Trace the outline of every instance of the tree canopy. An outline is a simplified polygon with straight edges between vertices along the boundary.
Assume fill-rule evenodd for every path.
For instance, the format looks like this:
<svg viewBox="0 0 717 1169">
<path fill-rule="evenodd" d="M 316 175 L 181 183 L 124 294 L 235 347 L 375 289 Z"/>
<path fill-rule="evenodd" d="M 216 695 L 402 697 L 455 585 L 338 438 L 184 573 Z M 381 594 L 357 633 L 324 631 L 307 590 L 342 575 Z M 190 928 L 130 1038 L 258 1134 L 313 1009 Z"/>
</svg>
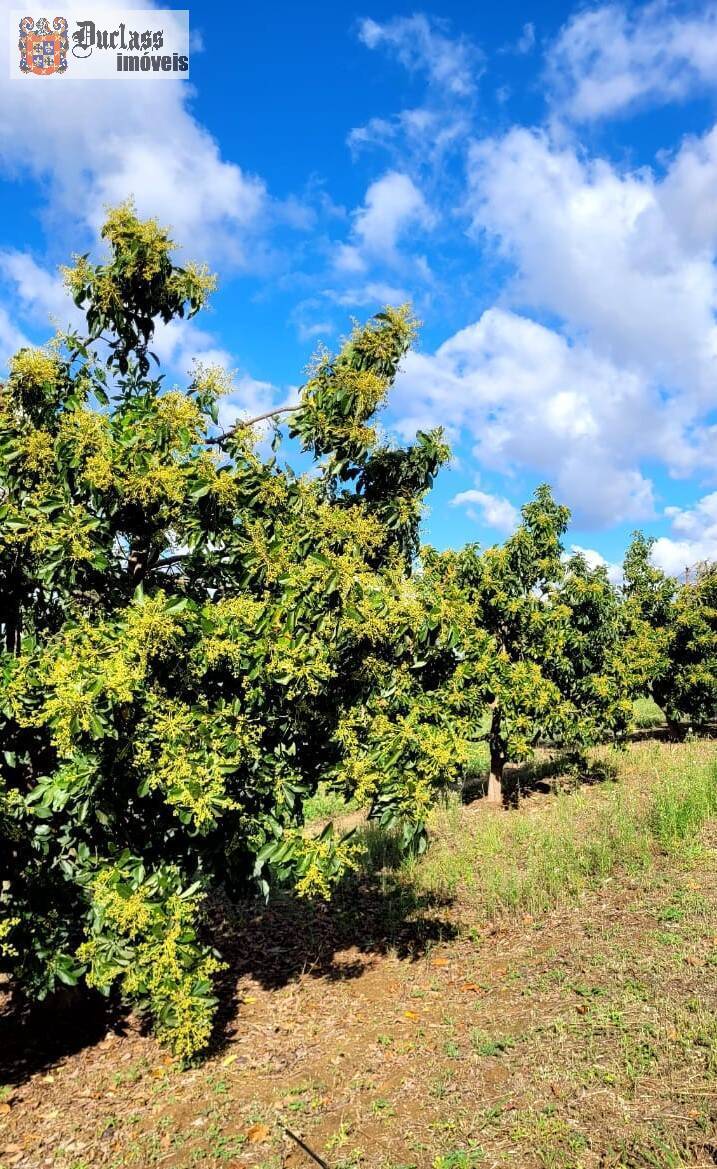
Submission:
<svg viewBox="0 0 717 1169">
<path fill-rule="evenodd" d="M 522 522 L 505 543 L 482 551 L 475 545 L 428 558 L 429 574 L 435 593 L 449 598 L 455 607 L 462 657 L 456 679 L 461 711 L 473 728 L 465 733 L 478 737 L 480 720 L 489 721 L 485 735 L 490 749 L 489 800 L 503 800 L 504 764 L 527 759 L 538 741 L 549 741 L 581 749 L 607 734 L 620 735 L 629 723 L 632 708 L 626 696 L 618 649 L 621 631 L 619 601 L 603 567 L 589 568 L 583 556 L 565 558 L 562 539 L 569 521 L 569 510 L 555 502 L 549 488 L 543 484 L 522 510 Z"/>
<path fill-rule="evenodd" d="M 697 564 L 681 585 L 654 565 L 650 557 L 655 542 L 636 532 L 624 560 L 624 621 L 626 630 L 625 653 L 636 693 L 649 693 L 664 713 L 673 737 L 682 737 L 691 726 L 707 723 L 717 712 L 717 567 L 712 564 Z"/>
<path fill-rule="evenodd" d="M 220 961 L 201 937 L 201 900 L 209 890 L 282 881 L 303 894 L 324 895 L 357 858 L 355 842 L 328 829 L 317 836 L 303 827 L 303 802 L 323 780 L 360 797 L 384 823 L 400 824 L 408 841 L 419 829 L 436 790 L 450 782 L 462 759 L 438 692 L 449 671 L 436 668 L 435 623 L 411 579 L 422 501 L 448 451 L 439 432 L 422 433 L 403 449 L 381 441 L 373 424 L 416 327 L 407 309 L 389 309 L 353 331 L 337 355 L 318 355 L 288 426 L 315 464 L 311 473 L 295 474 L 243 420 L 222 435 L 217 425 L 219 397 L 231 388 L 224 371 L 196 367 L 187 387 L 167 387 L 150 351 L 155 325 L 199 312 L 214 284 L 206 270 L 176 265 L 168 232 L 124 206 L 111 212 L 102 232 L 109 254 L 101 264 L 82 256 L 66 273 L 66 282 L 86 316 L 87 333 L 58 335 L 45 349 L 23 349 L 12 359 L 0 402 L 0 594 L 2 605 L 0 808 L 3 965 L 35 996 L 79 979 L 104 990 L 118 984 L 125 995 L 148 1008 L 177 1053 L 188 1057 L 208 1041 L 213 1007 L 212 979 Z"/>
</svg>

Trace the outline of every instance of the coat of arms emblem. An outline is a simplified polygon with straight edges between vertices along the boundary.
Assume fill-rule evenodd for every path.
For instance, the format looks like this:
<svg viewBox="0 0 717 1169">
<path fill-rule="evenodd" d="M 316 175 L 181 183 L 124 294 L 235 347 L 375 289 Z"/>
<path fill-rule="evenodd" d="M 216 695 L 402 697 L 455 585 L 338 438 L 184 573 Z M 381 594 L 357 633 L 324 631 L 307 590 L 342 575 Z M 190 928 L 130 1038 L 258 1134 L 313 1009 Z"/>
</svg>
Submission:
<svg viewBox="0 0 717 1169">
<path fill-rule="evenodd" d="M 30 17 L 25 17 L 20 21 L 19 28 L 20 69 L 24 74 L 49 75 L 55 73 L 64 73 L 67 68 L 67 55 L 69 44 L 67 35 L 68 23 L 64 17 L 56 16 L 53 20 L 51 28 L 48 20 L 43 17 L 36 21 Z"/>
</svg>

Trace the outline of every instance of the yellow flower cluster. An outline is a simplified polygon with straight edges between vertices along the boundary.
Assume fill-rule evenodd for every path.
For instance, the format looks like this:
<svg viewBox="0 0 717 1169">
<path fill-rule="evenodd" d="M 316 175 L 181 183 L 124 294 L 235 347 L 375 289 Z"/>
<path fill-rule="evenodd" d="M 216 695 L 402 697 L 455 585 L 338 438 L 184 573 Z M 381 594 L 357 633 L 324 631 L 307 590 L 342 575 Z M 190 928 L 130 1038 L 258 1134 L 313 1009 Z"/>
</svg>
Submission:
<svg viewBox="0 0 717 1169">
<path fill-rule="evenodd" d="M 54 444 L 52 436 L 45 430 L 34 430 L 23 440 L 23 450 L 25 466 L 31 471 L 43 475 L 49 473 L 54 453 Z"/>
<path fill-rule="evenodd" d="M 206 303 L 207 297 L 217 288 L 217 278 L 209 269 L 207 265 L 198 265 L 189 261 L 182 270 L 175 270 L 169 282 L 186 300 L 194 300 L 202 304 Z"/>
<path fill-rule="evenodd" d="M 17 927 L 20 923 L 20 917 L 6 917 L 0 920 L 0 957 L 7 958 L 16 957 L 18 953 L 17 949 L 8 939 L 13 929 Z"/>
<path fill-rule="evenodd" d="M 207 633 L 203 639 L 198 651 L 201 662 L 213 666 L 223 662 L 232 663 L 239 667 L 249 645 L 253 644 L 256 638 L 256 628 L 259 620 L 264 614 L 264 604 L 248 595 L 223 600 L 210 607 L 212 631 Z"/>
<path fill-rule="evenodd" d="M 184 469 L 178 463 L 155 463 L 150 469 L 144 472 L 129 473 L 124 480 L 125 493 L 128 499 L 133 500 L 145 506 L 154 505 L 177 506 L 184 502 L 186 477 Z"/>
<path fill-rule="evenodd" d="M 161 791 L 167 803 L 183 818 L 188 818 L 199 832 L 212 827 L 220 813 L 239 806 L 226 792 L 227 772 L 257 757 L 260 730 L 242 716 L 234 716 L 224 728 L 212 713 L 202 716 L 184 704 L 157 698 L 151 716 L 140 730 L 140 739 L 135 751 L 135 764 L 145 775 L 148 789 Z M 231 753 L 223 747 L 227 732 L 232 735 Z"/>
<path fill-rule="evenodd" d="M 21 406 L 30 398 L 46 391 L 47 386 L 56 386 L 60 374 L 61 364 L 58 355 L 47 348 L 25 348 L 20 350 L 10 359 L 9 366 L 10 375 L 5 387 L 6 395 L 10 408 Z"/>
<path fill-rule="evenodd" d="M 72 457 L 78 461 L 87 484 L 97 490 L 106 490 L 112 483 L 114 476 L 112 461 L 112 444 L 108 419 L 96 411 L 80 407 L 62 414 L 59 430 L 59 439 L 62 444 L 66 444 L 72 453 Z"/>
<path fill-rule="evenodd" d="M 149 657 L 169 652 L 181 627 L 177 619 L 166 612 L 164 594 L 127 608 L 121 634 L 111 626 L 105 627 L 84 622 L 66 631 L 62 639 L 50 645 L 39 666 L 39 681 L 44 691 L 44 701 L 39 713 L 31 718 L 30 725 L 49 725 L 59 754 L 65 758 L 73 753 L 79 736 L 92 730 L 93 722 L 104 704 L 118 705 L 130 703 L 145 680 Z M 12 681 L 12 699 L 20 713 L 25 686 L 30 691 L 37 681 L 28 676 L 25 682 L 18 671 Z"/>
<path fill-rule="evenodd" d="M 203 396 L 214 399 L 230 394 L 233 388 L 233 374 L 224 367 L 219 365 L 206 365 L 196 360 L 194 365 L 192 387 Z"/>
<path fill-rule="evenodd" d="M 174 243 L 169 236 L 167 229 L 160 226 L 155 217 L 144 220 L 138 218 L 132 201 L 128 200 L 118 206 L 108 209 L 102 234 L 116 251 L 121 251 L 124 258 L 127 274 L 149 281 L 159 273 Z"/>
<path fill-rule="evenodd" d="M 366 847 L 358 841 L 343 839 L 337 840 L 331 836 L 323 838 L 313 837 L 301 832 L 295 838 L 300 842 L 302 857 L 299 863 L 301 875 L 294 886 L 299 897 L 318 896 L 330 900 L 332 883 L 340 876 L 351 870 L 355 871 Z"/>
<path fill-rule="evenodd" d="M 211 491 L 221 505 L 230 507 L 237 504 L 240 489 L 238 481 L 234 475 L 225 471 L 216 474 L 211 484 Z"/>
<path fill-rule="evenodd" d="M 205 1047 L 211 1034 L 214 1000 L 204 989 L 225 965 L 209 952 L 195 944 L 189 951 L 186 935 L 193 932 L 200 897 L 174 894 L 161 902 L 152 901 L 141 887 L 128 895 L 125 885 L 121 890 L 116 887 L 113 869 L 99 873 L 93 885 L 93 904 L 103 923 L 103 929 L 115 931 L 133 943 L 132 961 L 108 968 L 99 939 L 93 938 L 79 946 L 76 956 L 90 967 L 86 977 L 88 985 L 103 988 L 119 977 L 124 995 L 147 1002 L 155 1017 L 159 1038 L 168 1044 L 180 1060 L 189 1060 Z"/>
<path fill-rule="evenodd" d="M 65 286 L 73 297 L 77 296 L 90 282 L 94 274 L 94 269 L 85 256 L 74 254 L 72 266 L 62 266 L 60 270 L 62 274 Z"/>
<path fill-rule="evenodd" d="M 196 403 L 184 393 L 174 390 L 163 395 L 157 402 L 157 415 L 160 422 L 169 432 L 173 439 L 180 437 L 183 431 L 188 431 L 195 440 L 200 433 L 202 426 L 202 415 Z"/>
</svg>

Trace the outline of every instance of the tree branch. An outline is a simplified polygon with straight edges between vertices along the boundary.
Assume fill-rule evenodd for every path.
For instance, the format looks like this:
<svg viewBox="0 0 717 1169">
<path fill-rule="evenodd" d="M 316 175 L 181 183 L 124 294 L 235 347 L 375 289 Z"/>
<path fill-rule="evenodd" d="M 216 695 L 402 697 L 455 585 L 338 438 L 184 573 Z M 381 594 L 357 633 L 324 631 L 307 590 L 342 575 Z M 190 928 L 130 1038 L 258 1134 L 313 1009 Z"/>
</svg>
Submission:
<svg viewBox="0 0 717 1169">
<path fill-rule="evenodd" d="M 188 554 L 176 554 L 166 558 L 158 560 L 152 567 L 152 570 L 167 567 L 186 560 Z"/>
<path fill-rule="evenodd" d="M 259 422 L 283 413 L 292 412 L 296 412 L 304 408 L 303 404 L 298 403 L 293 405 L 272 409 L 247 420 L 240 420 L 232 427 L 222 435 L 204 440 L 208 444 L 221 444 L 235 432 L 238 428 L 247 428 Z"/>
</svg>

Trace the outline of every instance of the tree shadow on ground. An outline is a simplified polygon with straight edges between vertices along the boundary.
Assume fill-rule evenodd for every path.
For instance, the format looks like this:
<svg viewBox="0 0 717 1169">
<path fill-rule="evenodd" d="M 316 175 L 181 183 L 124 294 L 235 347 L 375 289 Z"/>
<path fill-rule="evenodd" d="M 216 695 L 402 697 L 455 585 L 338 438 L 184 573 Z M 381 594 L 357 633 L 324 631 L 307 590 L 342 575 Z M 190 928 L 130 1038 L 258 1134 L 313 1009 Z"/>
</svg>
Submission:
<svg viewBox="0 0 717 1169">
<path fill-rule="evenodd" d="M 0 999 L 0 1085 L 10 1084 L 19 1085 L 37 1073 L 47 1070 L 59 1061 L 96 1044 L 111 1030 L 119 1034 L 125 1033 L 127 1012 L 119 1003 L 108 1000 L 98 993 L 77 988 L 64 989 L 40 1003 L 30 1004 L 12 997 L 9 992 Z"/>
<path fill-rule="evenodd" d="M 615 780 L 617 776 L 617 766 L 602 760 L 584 760 L 569 752 L 559 752 L 546 757 L 536 758 L 520 764 L 507 764 L 504 775 L 505 803 L 507 807 L 516 807 L 520 799 L 539 794 L 546 795 L 557 790 L 577 790 L 582 787 Z M 471 776 L 464 786 L 462 796 L 463 802 L 469 804 L 485 796 L 487 788 L 487 776 Z"/>
<path fill-rule="evenodd" d="M 408 961 L 417 959 L 439 941 L 457 936 L 457 928 L 447 917 L 450 900 L 419 894 L 395 872 L 402 858 L 396 841 L 391 835 L 366 828 L 368 862 L 377 866 L 372 872 L 352 874 L 327 902 L 307 901 L 289 893 L 279 893 L 267 903 L 262 899 L 248 899 L 235 905 L 218 897 L 210 907 L 208 936 L 227 964 L 217 983 L 219 1004 L 210 1054 L 220 1049 L 235 1030 L 241 1031 L 240 1003 L 236 985 L 248 976 L 270 991 L 278 989 L 303 975 L 335 981 L 359 978 L 367 968 L 366 956 L 392 953 Z M 145 1030 L 144 1025 L 114 1000 L 75 989 L 31 1008 L 0 993 L 0 1084 L 18 1085 L 58 1062 L 100 1042 L 110 1031 Z"/>
<path fill-rule="evenodd" d="M 717 739 L 717 721 L 711 721 L 707 723 L 691 725 L 687 723 L 682 724 L 677 728 L 670 728 L 664 723 L 655 724 L 650 726 L 636 728 L 628 736 L 629 742 L 639 742 L 651 740 L 673 743 L 685 742 L 691 734 L 697 739 Z"/>
<path fill-rule="evenodd" d="M 227 1040 L 237 1019 L 237 983 L 243 978 L 255 979 L 264 990 L 276 990 L 303 976 L 341 982 L 362 977 L 367 968 L 367 957 L 391 954 L 407 961 L 416 961 L 439 942 L 455 938 L 459 928 L 447 916 L 453 899 L 417 892 L 397 871 L 404 856 L 394 835 L 369 827 L 362 832 L 367 848 L 363 871 L 344 880 L 329 902 L 303 900 L 290 894 L 277 895 L 267 904 L 259 900 L 220 907 L 215 925 L 217 944 L 228 966 L 219 984 L 220 1003 L 213 1047 L 216 1051 Z"/>
</svg>

